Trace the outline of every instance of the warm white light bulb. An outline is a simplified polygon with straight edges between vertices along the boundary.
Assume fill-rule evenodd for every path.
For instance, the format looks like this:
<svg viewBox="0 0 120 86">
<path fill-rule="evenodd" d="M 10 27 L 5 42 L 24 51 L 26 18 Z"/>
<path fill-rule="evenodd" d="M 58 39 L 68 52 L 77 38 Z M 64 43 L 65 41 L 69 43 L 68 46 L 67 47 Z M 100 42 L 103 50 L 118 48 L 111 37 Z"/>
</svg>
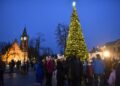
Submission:
<svg viewBox="0 0 120 86">
<path fill-rule="evenodd" d="M 110 55 L 109 51 L 104 51 L 103 54 L 105 57 L 110 57 Z"/>
<path fill-rule="evenodd" d="M 74 0 L 72 4 L 73 6 L 74 8 L 76 6 L 76 2 Z"/>
</svg>

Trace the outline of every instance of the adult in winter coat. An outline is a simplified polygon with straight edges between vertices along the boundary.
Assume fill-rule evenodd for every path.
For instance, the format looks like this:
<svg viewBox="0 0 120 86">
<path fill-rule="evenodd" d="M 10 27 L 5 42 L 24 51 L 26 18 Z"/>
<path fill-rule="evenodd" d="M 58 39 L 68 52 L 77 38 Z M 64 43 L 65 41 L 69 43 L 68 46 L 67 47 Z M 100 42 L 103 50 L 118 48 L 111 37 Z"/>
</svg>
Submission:
<svg viewBox="0 0 120 86">
<path fill-rule="evenodd" d="M 62 59 L 58 59 L 57 62 L 57 68 L 56 66 L 57 70 L 57 86 L 64 86 L 65 75 L 64 66 L 63 68 L 64 64 L 63 66 L 63 60 Z"/>
<path fill-rule="evenodd" d="M 93 86 L 93 67 L 90 61 L 87 62 L 86 73 L 86 86 Z"/>
<path fill-rule="evenodd" d="M 35 68 L 36 80 L 36 84 L 38 84 L 38 86 L 41 86 L 44 78 L 43 66 L 41 61 L 39 61 L 35 64 Z"/>
<path fill-rule="evenodd" d="M 108 81 L 108 85 L 111 86 L 115 86 L 116 74 L 116 66 L 118 66 L 114 64 L 112 68 L 112 72 L 110 74 Z"/>
<path fill-rule="evenodd" d="M 5 67 L 4 61 L 3 63 L 1 59 L 1 54 L 0 57 L 0 86 L 4 86 L 4 75 L 3 77 L 4 73 Z"/>
<path fill-rule="evenodd" d="M 120 86 L 120 61 L 116 69 L 116 77 L 115 86 Z"/>
<path fill-rule="evenodd" d="M 96 84 L 98 84 L 102 85 L 103 83 L 103 74 L 104 76 L 105 66 L 103 60 L 101 60 L 101 58 L 99 54 L 97 54 L 97 56 L 95 60 L 94 60 L 92 64 L 93 64 L 94 76 L 95 76 Z M 98 82 L 100 79 L 100 83 Z"/>
<path fill-rule="evenodd" d="M 105 68 L 105 66 L 103 60 L 101 60 L 101 58 L 99 54 L 98 53 L 96 60 L 94 60 L 93 65 L 94 74 L 101 75 L 103 75 Z"/>
<path fill-rule="evenodd" d="M 75 56 L 71 56 L 70 58 L 69 56 L 69 60 L 68 63 L 69 61 L 68 75 L 69 83 L 68 81 L 69 86 L 81 86 L 82 77 L 83 73 L 82 75 L 83 71 L 83 67 L 82 63 L 79 58 L 78 58 Z"/>
<path fill-rule="evenodd" d="M 46 58 L 45 66 L 46 78 L 46 86 L 52 86 L 52 77 L 55 67 L 55 65 L 53 60 L 50 56 Z"/>
<path fill-rule="evenodd" d="M 13 58 L 9 64 L 10 68 L 10 73 L 13 73 L 14 72 L 15 60 L 14 62 Z"/>
</svg>

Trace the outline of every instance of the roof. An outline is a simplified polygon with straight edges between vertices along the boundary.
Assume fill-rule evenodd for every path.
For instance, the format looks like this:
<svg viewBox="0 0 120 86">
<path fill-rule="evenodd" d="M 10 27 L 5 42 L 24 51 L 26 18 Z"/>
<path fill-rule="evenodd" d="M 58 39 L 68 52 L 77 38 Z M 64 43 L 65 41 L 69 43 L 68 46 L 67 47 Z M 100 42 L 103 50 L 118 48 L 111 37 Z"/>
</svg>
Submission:
<svg viewBox="0 0 120 86">
<path fill-rule="evenodd" d="M 115 43 L 120 42 L 120 39 L 110 42 L 107 42 L 105 45 L 107 46 L 117 44 Z"/>
</svg>

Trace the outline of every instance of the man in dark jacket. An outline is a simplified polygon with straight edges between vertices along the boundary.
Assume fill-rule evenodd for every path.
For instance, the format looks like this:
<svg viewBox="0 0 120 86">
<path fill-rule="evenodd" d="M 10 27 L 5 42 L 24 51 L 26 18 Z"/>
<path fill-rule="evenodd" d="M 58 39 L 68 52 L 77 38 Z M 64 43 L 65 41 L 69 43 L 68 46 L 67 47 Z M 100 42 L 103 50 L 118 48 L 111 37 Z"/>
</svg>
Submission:
<svg viewBox="0 0 120 86">
<path fill-rule="evenodd" d="M 3 61 L 2 63 L 1 55 L 0 53 L 0 86 L 4 86 L 4 72 L 5 66 Z"/>
<path fill-rule="evenodd" d="M 68 75 L 69 83 L 68 81 L 69 86 L 81 86 L 82 77 L 83 67 L 82 63 L 79 58 L 75 57 L 77 56 L 72 56 L 71 58 L 70 56 L 68 63 L 69 61 Z"/>
<path fill-rule="evenodd" d="M 65 74 L 64 68 L 63 61 L 62 59 L 58 59 L 57 62 L 57 86 L 64 86 Z"/>
</svg>

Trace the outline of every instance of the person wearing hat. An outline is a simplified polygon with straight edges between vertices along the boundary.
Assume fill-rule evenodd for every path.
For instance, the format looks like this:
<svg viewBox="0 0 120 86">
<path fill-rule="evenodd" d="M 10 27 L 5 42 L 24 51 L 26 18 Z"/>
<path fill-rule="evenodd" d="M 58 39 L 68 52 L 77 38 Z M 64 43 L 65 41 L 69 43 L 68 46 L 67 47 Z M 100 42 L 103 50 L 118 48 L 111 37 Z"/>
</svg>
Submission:
<svg viewBox="0 0 120 86">
<path fill-rule="evenodd" d="M 1 58 L 2 54 L 0 52 L 0 86 L 4 86 L 4 74 L 5 66 L 3 61 L 2 60 L 2 56 Z"/>
</svg>

